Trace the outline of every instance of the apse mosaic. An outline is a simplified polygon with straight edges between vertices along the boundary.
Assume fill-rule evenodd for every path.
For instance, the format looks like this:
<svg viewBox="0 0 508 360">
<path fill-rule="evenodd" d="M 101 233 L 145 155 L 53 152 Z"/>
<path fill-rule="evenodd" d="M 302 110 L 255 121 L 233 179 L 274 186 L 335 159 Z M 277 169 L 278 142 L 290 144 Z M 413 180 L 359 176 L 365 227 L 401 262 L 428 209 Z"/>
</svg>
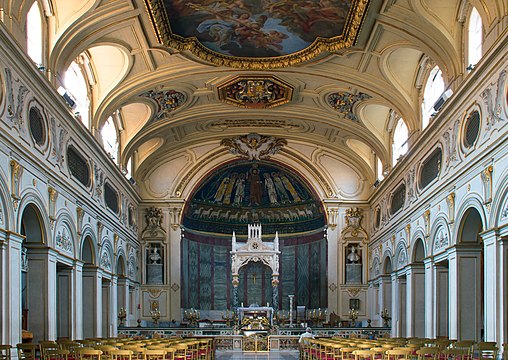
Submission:
<svg viewBox="0 0 508 360">
<path fill-rule="evenodd" d="M 222 65 L 231 65 L 239 67 L 236 59 L 246 59 L 279 58 L 308 50 L 311 58 L 323 51 L 333 51 L 340 48 L 352 46 L 360 29 L 369 0 L 310 0 L 288 1 L 254 0 L 209 0 L 195 1 L 173 0 L 145 0 L 159 41 L 178 50 L 189 50 L 201 57 L 213 62 L 212 53 L 221 56 Z M 305 57 L 295 57 L 291 61 L 304 61 Z M 276 66 L 267 62 L 267 66 Z"/>
<path fill-rule="evenodd" d="M 184 226 L 196 230 L 213 233 L 231 234 L 232 229 L 236 229 L 239 234 L 246 233 L 248 223 L 263 223 L 263 233 L 272 235 L 276 231 L 287 233 L 299 233 L 311 231 L 322 228 L 324 224 L 324 215 L 321 205 L 309 188 L 297 175 L 273 163 L 258 161 L 238 161 L 216 171 L 200 185 L 186 210 L 184 218 Z"/>
</svg>

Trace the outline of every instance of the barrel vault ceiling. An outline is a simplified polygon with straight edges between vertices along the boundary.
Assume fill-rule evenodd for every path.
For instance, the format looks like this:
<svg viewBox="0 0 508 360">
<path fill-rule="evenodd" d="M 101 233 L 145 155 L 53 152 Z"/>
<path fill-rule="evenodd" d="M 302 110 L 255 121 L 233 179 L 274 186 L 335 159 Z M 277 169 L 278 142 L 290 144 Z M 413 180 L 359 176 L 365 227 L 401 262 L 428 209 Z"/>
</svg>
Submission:
<svg viewBox="0 0 508 360">
<path fill-rule="evenodd" d="M 271 155 L 271 160 L 298 170 L 323 199 L 367 200 L 372 192 L 375 175 L 376 156 L 380 158 L 386 171 L 390 168 L 390 131 L 397 116 L 404 118 L 413 137 L 418 136 L 422 68 L 434 63 L 440 66 L 448 83 L 461 74 L 461 26 L 457 19 L 461 10 L 461 0 L 362 0 L 354 2 L 332 1 L 276 1 L 248 0 L 199 1 L 111 0 L 54 0 L 52 10 L 56 17 L 56 32 L 51 34 L 50 67 L 57 70 L 57 80 L 73 59 L 86 50 L 92 61 L 96 82 L 93 88 L 93 128 L 98 130 L 112 113 L 119 111 L 118 124 L 122 164 L 132 157 L 135 169 L 133 176 L 143 198 L 155 200 L 185 197 L 211 169 L 238 158 L 224 146 L 223 140 L 254 133 L 286 140 L 280 151 Z M 166 20 L 156 13 L 165 6 Z M 270 41 L 260 39 L 261 34 L 272 37 Z M 341 16 L 341 27 L 333 22 Z M 302 26 L 309 37 L 302 36 Z M 344 35 L 348 25 L 352 32 Z"/>
</svg>

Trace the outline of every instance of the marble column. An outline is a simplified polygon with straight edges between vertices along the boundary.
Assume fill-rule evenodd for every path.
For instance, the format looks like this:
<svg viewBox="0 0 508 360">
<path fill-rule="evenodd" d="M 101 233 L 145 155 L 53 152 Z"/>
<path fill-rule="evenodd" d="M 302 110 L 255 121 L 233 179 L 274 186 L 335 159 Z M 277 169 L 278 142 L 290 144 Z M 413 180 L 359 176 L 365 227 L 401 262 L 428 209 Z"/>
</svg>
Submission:
<svg viewBox="0 0 508 360">
<path fill-rule="evenodd" d="M 271 280 L 272 290 L 272 306 L 275 312 L 278 310 L 279 306 L 279 302 L 278 289 L 279 283 L 278 276 L 272 276 L 272 282 Z"/>
<path fill-rule="evenodd" d="M 9 344 L 13 346 L 21 342 L 21 322 L 22 318 L 21 309 L 21 262 L 22 244 L 24 236 L 1 229 L 0 230 L 0 287 L 2 290 L 0 293 L 0 342 L 3 344 Z M 12 353 L 16 357 L 14 349 Z"/>
<path fill-rule="evenodd" d="M 82 322 L 83 337 L 86 338 L 100 337 L 102 333 L 101 322 L 102 324 L 102 315 L 101 311 L 102 307 L 102 275 L 97 268 L 85 266 L 83 269 L 82 280 L 83 287 L 82 288 L 82 300 L 83 304 L 82 308 L 83 314 L 83 324 Z"/>
<path fill-rule="evenodd" d="M 434 286 L 435 288 L 435 270 L 432 258 L 425 258 L 424 261 L 425 285 L 425 338 L 435 338 L 436 336 L 434 317 L 435 295 Z"/>
<path fill-rule="evenodd" d="M 28 323 L 28 330 L 32 332 L 34 336 L 34 342 L 45 340 L 56 340 L 57 336 L 57 283 L 56 264 L 57 252 L 42 245 L 30 245 L 28 252 L 28 262 L 29 266 L 28 275 L 28 300 L 29 304 Z"/>
<path fill-rule="evenodd" d="M 423 264 L 413 264 L 408 267 L 408 269 L 406 273 L 407 279 L 406 291 L 407 295 L 406 329 L 407 329 L 406 335 L 409 337 L 418 337 L 422 338 L 425 337 L 425 272 Z"/>
<path fill-rule="evenodd" d="M 239 301 L 239 297 L 238 290 L 239 282 L 238 275 L 233 275 L 232 284 L 233 288 L 232 305 L 234 311 L 236 311 L 239 305 L 238 303 Z"/>
<path fill-rule="evenodd" d="M 76 260 L 73 270 L 73 284 L 74 282 L 73 290 L 74 296 L 73 294 L 72 323 L 72 339 L 83 339 L 83 276 L 83 267 L 84 263 L 80 260 Z"/>
</svg>

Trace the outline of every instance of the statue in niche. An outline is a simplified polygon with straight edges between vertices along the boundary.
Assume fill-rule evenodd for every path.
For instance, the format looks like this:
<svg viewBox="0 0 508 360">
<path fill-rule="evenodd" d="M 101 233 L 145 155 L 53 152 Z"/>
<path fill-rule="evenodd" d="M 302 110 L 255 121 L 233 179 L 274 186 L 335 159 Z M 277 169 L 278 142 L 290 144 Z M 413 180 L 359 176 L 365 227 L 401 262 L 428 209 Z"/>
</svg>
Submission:
<svg viewBox="0 0 508 360">
<path fill-rule="evenodd" d="M 345 258 L 346 266 L 346 284 L 358 284 L 362 282 L 362 262 L 361 251 L 359 248 L 358 244 L 351 244 L 347 249 Z"/>
<path fill-rule="evenodd" d="M 347 256 L 347 260 L 351 263 L 357 263 L 361 260 L 359 255 L 357 254 L 357 250 L 355 246 L 353 245 L 352 245 L 349 253 Z"/>
<path fill-rule="evenodd" d="M 153 247 L 149 256 L 150 260 L 152 263 L 153 264 L 160 264 L 161 258 L 160 254 L 159 253 L 158 247 Z"/>
</svg>

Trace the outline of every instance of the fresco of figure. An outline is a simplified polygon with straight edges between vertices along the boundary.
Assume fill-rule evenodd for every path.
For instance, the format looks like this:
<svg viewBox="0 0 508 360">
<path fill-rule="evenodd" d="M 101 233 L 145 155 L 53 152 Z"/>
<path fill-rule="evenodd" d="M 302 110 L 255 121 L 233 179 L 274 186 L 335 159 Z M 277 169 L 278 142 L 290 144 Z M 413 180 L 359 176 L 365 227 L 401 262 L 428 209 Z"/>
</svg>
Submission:
<svg viewBox="0 0 508 360">
<path fill-rule="evenodd" d="M 290 202 L 290 200 L 285 188 L 280 177 L 278 173 L 274 172 L 272 172 L 272 176 L 274 181 L 277 192 L 281 201 L 281 203 L 286 203 Z"/>
<path fill-rule="evenodd" d="M 227 187 L 230 181 L 230 178 L 226 176 L 222 181 L 220 185 L 215 194 L 214 198 L 214 202 L 221 202 L 223 198 Z"/>
<path fill-rule="evenodd" d="M 257 167 L 252 167 L 250 171 L 249 177 L 250 185 L 250 205 L 260 205 L 261 203 L 263 190 L 262 189 L 262 182 L 260 177 L 259 170 Z"/>
<path fill-rule="evenodd" d="M 244 173 L 240 173 L 236 182 L 236 187 L 233 205 L 241 206 L 242 205 L 245 194 L 245 177 L 246 177 Z"/>
<path fill-rule="evenodd" d="M 231 197 L 236 180 L 238 176 L 239 175 L 235 172 L 231 174 L 231 178 L 229 183 L 226 188 L 224 196 L 223 204 L 226 205 L 230 205 L 231 203 Z"/>
<path fill-rule="evenodd" d="M 286 175 L 282 175 L 281 178 L 282 181 L 286 189 L 289 191 L 295 202 L 300 202 L 301 200 L 301 199 L 296 190 L 292 184 L 289 180 Z"/>
<path fill-rule="evenodd" d="M 277 195 L 274 183 L 272 179 L 271 178 L 269 173 L 264 173 L 265 183 L 265 187 L 267 191 L 270 203 L 273 204 L 277 204 Z"/>
</svg>

